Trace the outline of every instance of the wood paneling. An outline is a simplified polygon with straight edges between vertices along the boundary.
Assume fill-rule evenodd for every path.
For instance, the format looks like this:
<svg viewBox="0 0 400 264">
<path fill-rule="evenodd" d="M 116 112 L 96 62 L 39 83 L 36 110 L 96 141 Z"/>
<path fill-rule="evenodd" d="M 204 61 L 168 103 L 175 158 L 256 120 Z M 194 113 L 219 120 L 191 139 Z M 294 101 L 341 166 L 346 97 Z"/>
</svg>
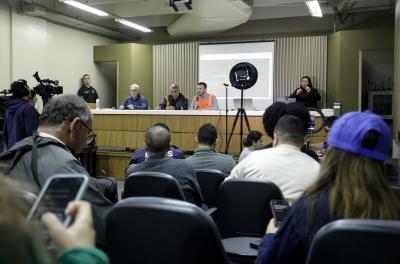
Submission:
<svg viewBox="0 0 400 264">
<path fill-rule="evenodd" d="M 195 138 L 198 130 L 204 123 L 210 123 L 217 127 L 218 135 L 217 150 L 224 152 L 226 147 L 225 120 L 225 116 L 194 116 L 178 115 L 174 116 L 164 115 L 118 115 L 96 114 L 95 119 L 94 128 L 97 135 L 96 141 L 98 146 L 136 148 L 143 147 L 144 139 L 144 131 L 155 123 L 160 122 L 166 123 L 170 127 L 171 133 L 171 143 L 188 151 L 196 149 Z M 239 153 L 240 150 L 239 121 L 235 128 L 229 149 L 229 153 Z M 257 130 L 263 133 L 262 116 L 249 116 L 250 130 Z M 323 142 L 326 136 L 325 130 L 322 131 L 312 136 L 311 143 Z M 228 120 L 228 136 L 232 128 L 234 117 L 229 115 Z M 247 129 L 243 121 L 243 139 L 247 134 Z M 321 121 L 317 116 L 315 119 L 315 126 L 319 127 Z M 272 141 L 269 137 L 264 136 L 264 141 L 267 145 Z"/>
<path fill-rule="evenodd" d="M 96 155 L 97 159 L 96 161 L 97 165 L 97 171 L 104 170 L 111 176 L 118 180 L 124 180 L 125 176 L 124 173 L 128 165 L 132 155 L 132 153 L 126 152 L 113 152 L 97 151 Z"/>
</svg>

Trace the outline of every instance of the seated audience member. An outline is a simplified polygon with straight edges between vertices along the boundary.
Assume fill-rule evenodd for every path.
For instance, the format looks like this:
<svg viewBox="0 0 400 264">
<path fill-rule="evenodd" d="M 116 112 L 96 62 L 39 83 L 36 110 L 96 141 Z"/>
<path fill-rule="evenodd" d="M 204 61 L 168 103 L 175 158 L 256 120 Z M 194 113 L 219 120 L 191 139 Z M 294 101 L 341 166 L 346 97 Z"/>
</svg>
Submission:
<svg viewBox="0 0 400 264">
<path fill-rule="evenodd" d="M 188 110 L 188 100 L 181 92 L 180 94 L 180 89 L 178 85 L 174 84 L 172 84 L 170 88 L 170 95 L 164 97 L 162 101 L 159 106 L 161 110 Z"/>
<path fill-rule="evenodd" d="M 282 102 L 275 102 L 266 109 L 263 116 L 263 124 L 265 131 L 269 137 L 273 139 L 275 126 L 279 119 L 284 115 L 288 114 L 296 116 L 303 122 L 304 128 L 304 136 L 306 136 L 310 125 L 310 115 L 306 108 L 302 104 L 298 103 L 294 103 L 286 104 Z M 314 159 L 319 162 L 318 155 L 314 151 L 310 150 L 304 145 L 301 147 L 301 151 L 305 153 Z M 272 143 L 256 149 L 264 149 L 272 147 Z"/>
<path fill-rule="evenodd" d="M 255 131 L 250 131 L 250 132 L 247 136 L 243 141 L 243 144 L 245 147 L 242 151 L 239 158 L 239 162 L 249 155 L 255 148 L 263 145 L 262 136 L 261 132 L 257 131 L 253 130 Z"/>
<path fill-rule="evenodd" d="M 21 80 L 14 81 L 11 85 L 11 89 L 10 89 L 13 94 L 12 99 L 5 103 L 5 111 L 3 133 L 3 137 L 5 145 L 8 149 L 12 147 L 15 143 L 27 137 L 31 136 L 37 130 L 38 124 L 38 119 L 39 115 L 35 107 L 31 104 L 29 100 L 31 91 L 25 80 L 19 79 Z"/>
<path fill-rule="evenodd" d="M 391 148 L 392 139 L 390 129 L 381 117 L 369 112 L 352 112 L 346 114 L 335 122 L 328 138 L 329 147 L 319 174 L 318 180 L 304 192 L 303 196 L 294 204 L 277 230 L 273 221 L 270 221 L 266 234 L 261 242 L 256 263 L 305 263 L 311 243 L 315 235 L 321 227 L 334 220 L 356 218 L 367 219 L 400 220 L 400 201 L 396 194 L 388 184 L 383 171 L 383 163 Z"/>
<path fill-rule="evenodd" d="M 3 263 L 39 263 L 43 264 L 52 263 L 62 263 L 108 264 L 109 260 L 106 254 L 94 247 L 95 233 L 93 226 L 90 204 L 83 201 L 76 201 L 69 203 L 65 214 L 75 218 L 74 222 L 69 227 L 65 227 L 53 213 L 45 213 L 42 218 L 43 225 L 47 229 L 52 240 L 55 244 L 57 251 L 57 257 L 56 262 L 51 261 L 53 258 L 49 256 L 43 242 L 35 225 L 31 222 L 25 221 L 29 211 L 28 205 L 14 190 L 23 188 L 17 184 L 3 177 L 0 177 L 0 208 L 1 212 L 0 219 L 0 230 L 2 235 L 0 241 L 0 257 Z"/>
<path fill-rule="evenodd" d="M 130 87 L 130 94 L 132 94 L 125 99 L 125 100 L 119 107 L 120 110 L 146 110 L 148 109 L 148 105 L 147 101 L 144 96 L 141 96 L 139 92 L 140 88 L 138 84 L 132 84 Z"/>
<path fill-rule="evenodd" d="M 201 194 L 201 190 L 194 171 L 190 163 L 185 160 L 178 160 L 166 156 L 166 152 L 170 149 L 170 132 L 165 128 L 161 126 L 154 126 L 145 131 L 145 144 L 149 158 L 142 163 L 129 165 L 126 171 L 126 177 L 135 172 L 147 171 L 167 173 L 177 179 L 184 193 L 187 201 L 195 204 L 202 207 L 203 202 L 203 198 Z"/>
<path fill-rule="evenodd" d="M 222 172 L 226 175 L 229 175 L 236 163 L 230 155 L 222 154 L 216 152 L 215 150 L 217 139 L 217 130 L 212 124 L 208 123 L 201 126 L 198 131 L 196 139 L 198 146 L 193 155 L 187 159 L 192 165 L 194 169 L 214 169 L 218 170 Z"/>
<path fill-rule="evenodd" d="M 148 159 L 149 156 L 145 149 L 146 148 L 136 148 L 135 151 L 129 164 L 137 164 L 142 162 Z M 171 157 L 175 159 L 185 159 L 184 152 L 183 150 L 173 145 L 171 145 L 169 151 L 167 151 L 165 155 L 168 157 Z M 159 126 L 163 127 L 170 132 L 169 128 L 166 124 L 162 123 L 157 123 L 152 126 Z"/>
<path fill-rule="evenodd" d="M 292 115 L 286 115 L 280 118 L 275 128 L 274 135 L 273 148 L 266 149 L 252 152 L 249 156 L 238 164 L 232 171 L 230 175 L 226 180 L 230 179 L 239 178 L 268 180 L 276 184 L 281 190 L 285 199 L 291 203 L 299 197 L 305 189 L 316 181 L 320 166 L 315 160 L 300 151 L 302 145 L 304 140 L 304 126 L 299 118 Z"/>
<path fill-rule="evenodd" d="M 51 175 L 64 173 L 71 174 L 89 174 L 78 159 L 77 154 L 81 153 L 86 145 L 86 141 L 92 130 L 93 117 L 87 103 L 76 95 L 61 95 L 52 98 L 45 106 L 39 120 L 39 124 L 38 133 L 19 142 L 6 152 L 0 154 L 0 165 L 5 173 L 9 176 L 14 179 L 40 188 Z M 83 199 L 89 201 L 92 205 L 95 227 L 97 234 L 97 242 L 100 244 L 104 242 L 105 220 L 107 214 L 113 203 L 103 195 L 107 192 L 109 182 L 104 179 L 97 179 L 93 177 L 89 177 L 89 185 Z"/>
<path fill-rule="evenodd" d="M 197 86 L 197 94 L 193 99 L 191 103 L 191 109 L 198 110 L 219 110 L 218 101 L 216 97 L 216 96 L 207 92 L 207 84 L 203 82 L 199 82 Z"/>
</svg>

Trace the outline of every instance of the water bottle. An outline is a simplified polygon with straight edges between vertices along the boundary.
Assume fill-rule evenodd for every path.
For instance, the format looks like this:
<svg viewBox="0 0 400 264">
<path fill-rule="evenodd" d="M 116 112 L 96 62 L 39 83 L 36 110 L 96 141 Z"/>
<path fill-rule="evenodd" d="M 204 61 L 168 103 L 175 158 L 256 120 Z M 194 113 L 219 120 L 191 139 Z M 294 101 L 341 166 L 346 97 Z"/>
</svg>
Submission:
<svg viewBox="0 0 400 264">
<path fill-rule="evenodd" d="M 99 110 L 100 108 L 100 100 L 98 97 L 96 100 L 96 110 Z"/>
</svg>

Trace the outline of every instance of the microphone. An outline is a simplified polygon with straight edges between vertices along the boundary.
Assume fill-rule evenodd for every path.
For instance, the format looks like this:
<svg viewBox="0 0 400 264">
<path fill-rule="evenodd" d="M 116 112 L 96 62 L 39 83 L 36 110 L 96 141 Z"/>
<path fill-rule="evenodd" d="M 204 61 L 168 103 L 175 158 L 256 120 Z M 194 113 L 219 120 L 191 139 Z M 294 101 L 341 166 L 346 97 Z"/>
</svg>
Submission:
<svg viewBox="0 0 400 264">
<path fill-rule="evenodd" d="M 224 86 L 229 86 L 229 84 L 227 83 L 223 83 Z"/>
<path fill-rule="evenodd" d="M 196 99 L 196 100 L 194 108 L 196 111 L 198 108 L 199 101 L 199 97 L 197 94 Z"/>
</svg>

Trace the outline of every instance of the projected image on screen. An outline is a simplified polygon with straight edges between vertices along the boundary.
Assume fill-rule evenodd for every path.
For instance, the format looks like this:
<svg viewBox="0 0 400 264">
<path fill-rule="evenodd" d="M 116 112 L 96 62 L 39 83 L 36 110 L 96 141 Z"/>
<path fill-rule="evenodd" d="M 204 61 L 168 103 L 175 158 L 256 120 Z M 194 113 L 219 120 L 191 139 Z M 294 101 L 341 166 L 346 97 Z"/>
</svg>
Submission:
<svg viewBox="0 0 400 264">
<path fill-rule="evenodd" d="M 274 54 L 274 42 L 255 42 L 251 43 L 219 44 L 199 45 L 199 81 L 203 81 L 207 83 L 209 92 L 217 96 L 220 108 L 225 110 L 225 88 L 222 83 L 229 83 L 229 73 L 232 67 L 238 63 L 243 62 L 248 62 L 254 65 L 258 71 L 258 79 L 256 84 L 249 89 L 244 91 L 245 103 L 244 108 L 247 110 L 259 110 L 263 111 L 273 102 L 273 76 Z M 228 109 L 236 109 L 238 100 L 240 102 L 240 90 L 230 87 L 228 89 Z"/>
</svg>

